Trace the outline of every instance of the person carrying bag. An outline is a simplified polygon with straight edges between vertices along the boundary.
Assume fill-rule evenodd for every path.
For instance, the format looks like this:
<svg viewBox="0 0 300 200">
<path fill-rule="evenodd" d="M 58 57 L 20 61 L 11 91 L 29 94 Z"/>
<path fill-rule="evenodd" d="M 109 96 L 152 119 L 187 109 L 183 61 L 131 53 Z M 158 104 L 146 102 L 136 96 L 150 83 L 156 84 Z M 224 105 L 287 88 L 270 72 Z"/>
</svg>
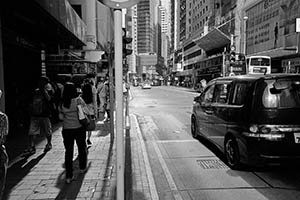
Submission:
<svg viewBox="0 0 300 200">
<path fill-rule="evenodd" d="M 74 145 L 74 141 L 76 141 L 78 152 L 79 164 L 80 172 L 85 173 L 87 169 L 87 156 L 86 133 L 86 128 L 80 122 L 79 117 L 78 104 L 83 108 L 85 107 L 85 103 L 83 99 L 78 96 L 77 90 L 74 84 L 70 82 L 67 82 L 64 87 L 63 95 L 62 99 L 62 103 L 59 107 L 59 113 L 60 119 L 63 123 L 62 136 L 65 149 L 65 159 L 66 179 L 66 183 L 70 183 L 73 179 L 73 159 Z"/>
</svg>

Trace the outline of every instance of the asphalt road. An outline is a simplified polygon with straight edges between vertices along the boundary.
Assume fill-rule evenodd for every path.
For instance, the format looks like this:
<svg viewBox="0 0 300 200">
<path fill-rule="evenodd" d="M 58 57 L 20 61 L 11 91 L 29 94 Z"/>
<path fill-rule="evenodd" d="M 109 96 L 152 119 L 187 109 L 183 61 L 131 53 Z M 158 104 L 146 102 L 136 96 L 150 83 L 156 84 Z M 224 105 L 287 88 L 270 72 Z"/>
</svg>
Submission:
<svg viewBox="0 0 300 200">
<path fill-rule="evenodd" d="M 150 163 L 150 174 L 153 178 L 155 186 L 154 191 L 160 199 L 191 200 L 210 199 L 219 200 L 264 200 L 268 199 L 281 200 L 300 200 L 300 166 L 275 166 L 260 168 L 246 167 L 241 171 L 232 170 L 224 163 L 223 154 L 219 151 L 210 143 L 203 139 L 197 140 L 193 139 L 190 132 L 190 117 L 193 98 L 199 94 L 187 89 L 169 86 L 158 86 L 151 89 L 144 90 L 139 87 L 131 87 L 132 98 L 130 104 L 130 114 L 135 115 L 140 127 Z"/>
</svg>

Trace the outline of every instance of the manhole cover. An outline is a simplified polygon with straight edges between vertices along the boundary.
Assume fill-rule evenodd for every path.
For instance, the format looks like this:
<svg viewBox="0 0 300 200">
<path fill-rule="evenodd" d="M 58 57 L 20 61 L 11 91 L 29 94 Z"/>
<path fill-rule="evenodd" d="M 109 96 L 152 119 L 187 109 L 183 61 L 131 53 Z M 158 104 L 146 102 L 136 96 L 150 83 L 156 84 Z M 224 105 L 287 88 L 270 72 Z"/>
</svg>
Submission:
<svg viewBox="0 0 300 200">
<path fill-rule="evenodd" d="M 218 159 L 208 159 L 206 160 L 197 160 L 197 163 L 201 168 L 206 169 L 229 169 L 229 168 L 225 163 Z"/>
</svg>

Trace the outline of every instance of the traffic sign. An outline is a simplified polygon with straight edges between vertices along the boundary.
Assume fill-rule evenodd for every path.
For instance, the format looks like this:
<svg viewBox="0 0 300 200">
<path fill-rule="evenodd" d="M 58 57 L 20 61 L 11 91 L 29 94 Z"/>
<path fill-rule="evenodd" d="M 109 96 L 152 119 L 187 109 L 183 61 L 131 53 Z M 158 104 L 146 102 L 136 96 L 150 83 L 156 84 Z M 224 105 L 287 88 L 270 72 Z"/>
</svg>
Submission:
<svg viewBox="0 0 300 200">
<path fill-rule="evenodd" d="M 105 5 L 111 8 L 119 9 L 124 8 L 128 8 L 133 6 L 139 2 L 141 0 L 97 0 L 99 1 Z"/>
</svg>

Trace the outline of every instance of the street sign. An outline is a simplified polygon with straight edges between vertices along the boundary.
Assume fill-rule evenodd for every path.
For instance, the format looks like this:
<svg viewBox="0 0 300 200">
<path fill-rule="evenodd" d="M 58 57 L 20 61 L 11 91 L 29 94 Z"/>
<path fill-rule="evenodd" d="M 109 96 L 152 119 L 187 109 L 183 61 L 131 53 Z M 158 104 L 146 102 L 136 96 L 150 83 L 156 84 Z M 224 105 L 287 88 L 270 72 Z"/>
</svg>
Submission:
<svg viewBox="0 0 300 200">
<path fill-rule="evenodd" d="M 122 8 L 128 8 L 133 6 L 139 2 L 141 0 L 97 0 L 99 1 L 105 5 L 111 8 L 119 9 Z"/>
</svg>

